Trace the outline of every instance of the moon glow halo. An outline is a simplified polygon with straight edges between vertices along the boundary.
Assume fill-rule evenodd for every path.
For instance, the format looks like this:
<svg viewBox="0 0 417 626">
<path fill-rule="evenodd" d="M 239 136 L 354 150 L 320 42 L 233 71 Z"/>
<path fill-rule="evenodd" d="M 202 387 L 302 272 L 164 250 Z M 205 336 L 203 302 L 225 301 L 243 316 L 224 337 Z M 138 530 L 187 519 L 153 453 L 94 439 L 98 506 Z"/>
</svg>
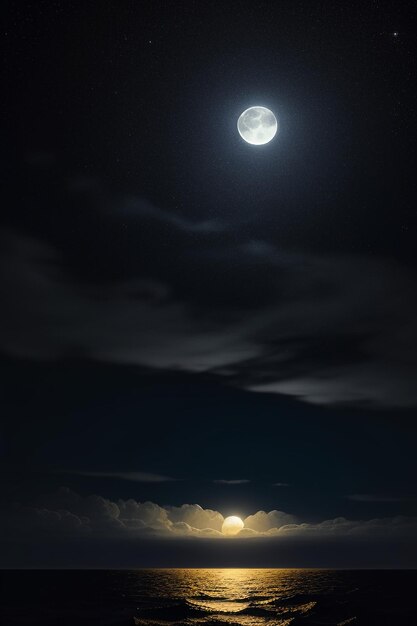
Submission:
<svg viewBox="0 0 417 626">
<path fill-rule="evenodd" d="M 261 106 L 254 106 L 245 110 L 238 118 L 237 125 L 238 131 L 241 137 L 248 143 L 254 145 L 263 145 L 270 142 L 276 135 L 278 128 L 278 123 L 274 113 L 265 107 Z"/>
</svg>

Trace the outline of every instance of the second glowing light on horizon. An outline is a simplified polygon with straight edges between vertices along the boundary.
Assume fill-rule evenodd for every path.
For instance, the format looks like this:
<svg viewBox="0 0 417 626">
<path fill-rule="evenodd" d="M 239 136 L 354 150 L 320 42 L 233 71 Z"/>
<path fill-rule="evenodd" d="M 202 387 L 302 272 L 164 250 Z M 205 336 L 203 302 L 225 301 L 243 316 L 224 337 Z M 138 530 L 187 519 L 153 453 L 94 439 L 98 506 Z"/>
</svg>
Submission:
<svg viewBox="0 0 417 626">
<path fill-rule="evenodd" d="M 240 518 L 236 516 L 230 516 L 225 518 L 222 527 L 222 533 L 227 536 L 233 536 L 238 534 L 242 530 L 244 526 L 244 522 Z"/>
</svg>

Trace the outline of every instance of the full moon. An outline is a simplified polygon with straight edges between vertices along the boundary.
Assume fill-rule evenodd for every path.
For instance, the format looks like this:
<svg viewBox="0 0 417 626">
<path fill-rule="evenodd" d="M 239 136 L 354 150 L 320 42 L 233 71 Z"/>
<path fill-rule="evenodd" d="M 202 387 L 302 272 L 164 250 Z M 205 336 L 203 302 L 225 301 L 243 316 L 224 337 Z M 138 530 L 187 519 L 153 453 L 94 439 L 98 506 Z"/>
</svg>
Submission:
<svg viewBox="0 0 417 626">
<path fill-rule="evenodd" d="M 271 141 L 277 133 L 278 127 L 278 122 L 273 112 L 266 108 L 261 106 L 254 106 L 247 109 L 239 116 L 237 124 L 238 131 L 242 138 L 248 143 L 254 145 L 262 145 Z"/>
<path fill-rule="evenodd" d="M 232 536 L 236 535 L 243 529 L 244 525 L 243 521 L 239 517 L 235 516 L 228 516 L 224 521 L 222 527 L 222 533 L 227 536 Z"/>
</svg>

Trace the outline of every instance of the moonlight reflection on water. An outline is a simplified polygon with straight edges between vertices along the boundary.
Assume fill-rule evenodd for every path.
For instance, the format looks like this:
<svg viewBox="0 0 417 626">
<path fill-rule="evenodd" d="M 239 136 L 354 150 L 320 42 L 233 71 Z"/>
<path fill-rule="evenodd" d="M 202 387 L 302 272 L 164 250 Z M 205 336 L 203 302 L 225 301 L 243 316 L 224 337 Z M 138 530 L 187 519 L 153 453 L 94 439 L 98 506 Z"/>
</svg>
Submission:
<svg viewBox="0 0 417 626">
<path fill-rule="evenodd" d="M 289 626 L 326 624 L 330 626 L 365 625 L 409 626 L 417 623 L 417 614 L 414 600 L 417 575 L 414 571 L 374 571 L 266 569 L 149 569 L 143 570 L 51 571 L 4 571 L 0 573 L 0 588 L 2 592 L 2 616 L 7 626 L 33 625 L 52 626 L 162 626 L 204 625 L 209 626 Z"/>
</svg>

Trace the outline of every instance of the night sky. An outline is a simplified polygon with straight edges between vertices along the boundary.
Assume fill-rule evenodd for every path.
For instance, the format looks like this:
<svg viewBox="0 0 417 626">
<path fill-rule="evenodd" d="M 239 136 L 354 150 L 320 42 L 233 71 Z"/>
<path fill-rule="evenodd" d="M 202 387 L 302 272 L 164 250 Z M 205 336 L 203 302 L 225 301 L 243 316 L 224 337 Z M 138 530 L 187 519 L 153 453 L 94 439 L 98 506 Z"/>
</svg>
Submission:
<svg viewBox="0 0 417 626">
<path fill-rule="evenodd" d="M 354 3 L 306 1 L 254 2 L 38 2 L 8 2 L 3 12 L 3 104 L 0 266 L 1 419 L 0 424 L 0 567 L 37 567 L 177 565 L 417 566 L 417 294 L 416 85 L 416 3 L 373 1 Z M 278 118 L 279 133 L 267 146 L 250 146 L 239 136 L 235 123 L 243 110 L 257 104 L 270 108 Z M 218 515 L 258 516 L 240 538 L 229 540 L 219 536 Z"/>
</svg>

